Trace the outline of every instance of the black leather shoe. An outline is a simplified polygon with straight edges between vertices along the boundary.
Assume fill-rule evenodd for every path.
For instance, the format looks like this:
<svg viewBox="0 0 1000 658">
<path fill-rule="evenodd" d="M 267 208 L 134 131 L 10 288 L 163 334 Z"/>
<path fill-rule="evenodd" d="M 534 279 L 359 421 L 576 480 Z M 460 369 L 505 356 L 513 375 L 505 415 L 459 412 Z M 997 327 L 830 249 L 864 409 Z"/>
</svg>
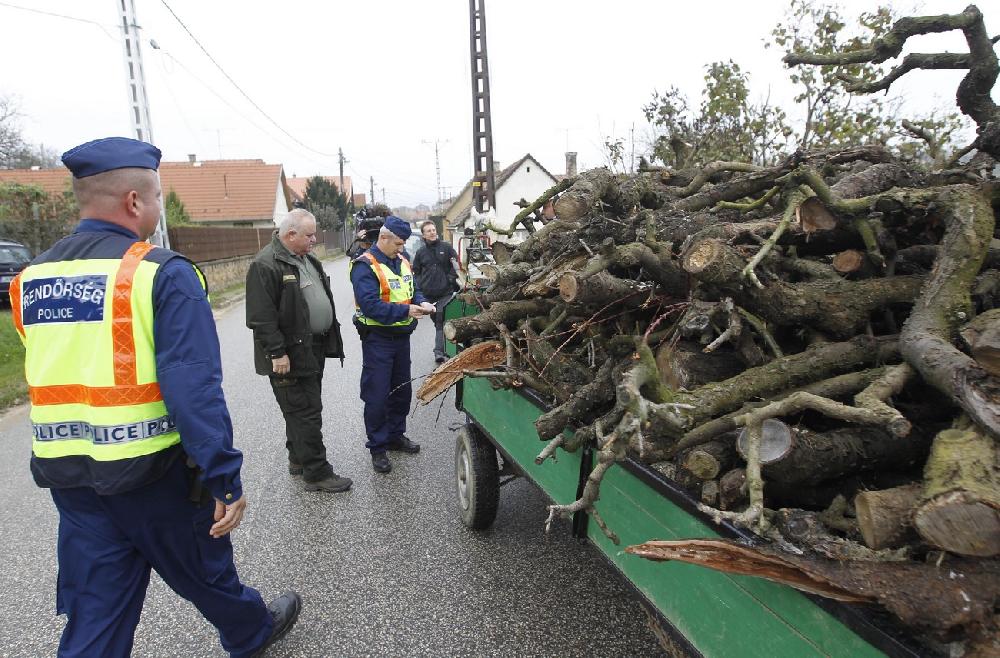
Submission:
<svg viewBox="0 0 1000 658">
<path fill-rule="evenodd" d="M 350 489 L 353 483 L 351 479 L 346 477 L 340 476 L 335 473 L 331 473 L 328 477 L 318 481 L 312 482 L 304 481 L 304 489 L 307 491 L 318 491 L 332 493 L 344 492 Z"/>
<path fill-rule="evenodd" d="M 413 454 L 420 452 L 420 445 L 412 441 L 407 436 L 401 436 L 400 438 L 387 444 L 387 449 L 391 451 L 395 451 Z"/>
<path fill-rule="evenodd" d="M 444 363 L 447 359 L 447 357 L 443 355 L 439 355 L 435 357 L 435 362 L 438 364 Z"/>
<path fill-rule="evenodd" d="M 261 656 L 266 649 L 283 638 L 297 621 L 302 605 L 302 599 L 295 591 L 288 591 L 267 605 L 273 621 L 272 632 L 265 642 L 252 656 Z"/>
<path fill-rule="evenodd" d="M 392 467 L 391 463 L 386 453 L 372 453 L 372 463 L 375 471 L 381 473 L 388 473 L 391 471 Z"/>
</svg>

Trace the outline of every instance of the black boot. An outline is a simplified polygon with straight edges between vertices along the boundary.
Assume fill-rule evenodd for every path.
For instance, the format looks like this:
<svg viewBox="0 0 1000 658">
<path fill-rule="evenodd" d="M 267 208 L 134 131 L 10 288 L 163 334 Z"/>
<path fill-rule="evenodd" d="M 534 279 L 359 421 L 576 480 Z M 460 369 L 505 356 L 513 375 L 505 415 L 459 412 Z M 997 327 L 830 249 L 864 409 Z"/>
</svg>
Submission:
<svg viewBox="0 0 1000 658">
<path fill-rule="evenodd" d="M 412 441 L 407 436 L 400 436 L 400 438 L 387 444 L 387 449 L 391 451 L 395 451 L 413 454 L 420 452 L 420 445 Z"/>
<path fill-rule="evenodd" d="M 253 655 L 260 656 L 269 647 L 283 638 L 296 622 L 302 607 L 302 599 L 295 591 L 289 591 L 277 598 L 268 605 L 268 610 L 272 616 L 273 626 L 271 634 L 265 642 Z"/>
<path fill-rule="evenodd" d="M 382 452 L 380 453 L 372 453 L 372 463 L 375 471 L 381 473 L 388 473 L 391 471 L 392 467 L 391 463 L 386 453 Z"/>
</svg>

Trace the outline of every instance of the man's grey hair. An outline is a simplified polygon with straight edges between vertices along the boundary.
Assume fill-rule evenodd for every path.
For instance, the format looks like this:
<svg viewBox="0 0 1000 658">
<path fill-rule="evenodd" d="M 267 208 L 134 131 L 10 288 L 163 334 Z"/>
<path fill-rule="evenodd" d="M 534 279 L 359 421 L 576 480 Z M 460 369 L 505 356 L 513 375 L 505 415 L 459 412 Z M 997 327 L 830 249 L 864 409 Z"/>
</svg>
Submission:
<svg viewBox="0 0 1000 658">
<path fill-rule="evenodd" d="M 382 225 L 379 230 L 379 236 L 380 238 L 384 236 L 398 237 L 394 232 Z"/>
<path fill-rule="evenodd" d="M 279 225 L 279 236 L 284 238 L 290 231 L 300 232 L 304 221 L 308 219 L 315 223 L 315 217 L 312 213 L 305 209 L 297 208 L 289 212 L 282 220 Z"/>
</svg>

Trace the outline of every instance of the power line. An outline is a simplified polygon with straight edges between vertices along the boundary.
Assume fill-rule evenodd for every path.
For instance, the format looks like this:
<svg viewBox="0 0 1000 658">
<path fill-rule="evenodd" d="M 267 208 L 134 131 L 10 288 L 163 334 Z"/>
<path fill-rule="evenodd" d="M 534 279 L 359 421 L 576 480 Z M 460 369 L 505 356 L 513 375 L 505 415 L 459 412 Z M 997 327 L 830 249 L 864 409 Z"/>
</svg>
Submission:
<svg viewBox="0 0 1000 658">
<path fill-rule="evenodd" d="M 189 36 L 201 50 L 205 55 L 216 67 L 222 74 L 250 104 L 278 129 L 297 144 L 306 149 L 321 156 L 335 158 L 337 154 L 324 152 L 314 149 L 296 138 L 279 124 L 256 103 L 235 81 L 212 56 L 174 11 L 165 0 L 161 0 L 162 3 Z"/>
<path fill-rule="evenodd" d="M 322 163 L 290 146 L 244 114 L 216 90 L 214 86 L 210 85 L 199 77 L 181 61 L 169 52 L 161 48 L 156 49 L 167 57 L 208 91 L 228 107 L 238 116 L 280 146 L 289 150 L 318 166 L 324 167 L 326 163 Z"/>
<path fill-rule="evenodd" d="M 115 37 L 108 32 L 104 27 L 118 27 L 113 25 L 100 23 L 96 21 L 38 9 L 15 5 L 5 2 L 0 2 L 0 6 L 53 17 L 94 25 L 101 29 L 110 39 L 115 40 Z"/>
</svg>

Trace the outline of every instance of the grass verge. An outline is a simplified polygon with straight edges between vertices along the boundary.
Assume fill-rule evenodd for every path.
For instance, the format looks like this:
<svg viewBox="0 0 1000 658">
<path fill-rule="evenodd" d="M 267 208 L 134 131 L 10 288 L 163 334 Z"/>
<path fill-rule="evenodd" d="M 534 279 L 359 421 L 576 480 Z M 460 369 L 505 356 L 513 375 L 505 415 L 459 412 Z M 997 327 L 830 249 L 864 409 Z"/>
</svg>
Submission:
<svg viewBox="0 0 1000 658">
<path fill-rule="evenodd" d="M 26 400 L 27 390 L 27 385 L 24 378 L 24 349 L 22 345 L 11 320 L 11 311 L 7 310 L 0 310 L 0 411 Z"/>
</svg>

